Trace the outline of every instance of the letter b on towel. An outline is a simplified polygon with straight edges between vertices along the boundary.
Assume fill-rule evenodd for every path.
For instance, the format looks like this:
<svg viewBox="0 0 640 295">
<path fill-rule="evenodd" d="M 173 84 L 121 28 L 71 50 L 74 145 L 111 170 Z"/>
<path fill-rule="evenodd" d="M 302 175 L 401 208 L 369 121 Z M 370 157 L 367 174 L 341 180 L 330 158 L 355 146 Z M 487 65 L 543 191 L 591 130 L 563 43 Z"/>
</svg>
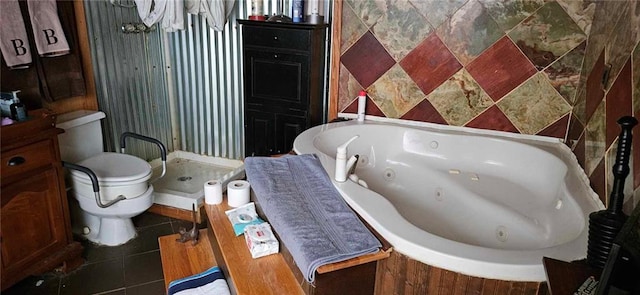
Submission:
<svg viewBox="0 0 640 295">
<path fill-rule="evenodd" d="M 52 45 L 58 43 L 58 39 L 55 35 L 55 31 L 52 29 L 45 29 L 43 30 L 42 30 L 44 34 L 44 38 L 47 40 L 47 44 L 50 45 Z"/>
<path fill-rule="evenodd" d="M 17 56 L 21 56 L 27 54 L 27 52 L 28 52 L 26 47 L 24 47 L 24 41 L 21 39 L 12 39 L 11 42 L 15 51 L 16 55 Z"/>
</svg>

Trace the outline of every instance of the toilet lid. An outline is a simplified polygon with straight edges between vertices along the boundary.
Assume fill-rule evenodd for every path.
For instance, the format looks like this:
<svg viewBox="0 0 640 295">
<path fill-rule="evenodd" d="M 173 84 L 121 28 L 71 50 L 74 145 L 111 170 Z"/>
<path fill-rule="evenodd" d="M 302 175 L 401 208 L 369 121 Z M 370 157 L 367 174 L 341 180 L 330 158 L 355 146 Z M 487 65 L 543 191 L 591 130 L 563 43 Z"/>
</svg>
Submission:
<svg viewBox="0 0 640 295">
<path fill-rule="evenodd" d="M 127 182 L 146 181 L 152 176 L 151 167 L 149 163 L 137 157 L 126 154 L 108 152 L 95 155 L 76 164 L 90 168 L 96 175 L 100 182 Z M 90 182 L 89 176 L 85 173 L 80 171 L 72 170 L 71 172 L 73 176 Z"/>
</svg>

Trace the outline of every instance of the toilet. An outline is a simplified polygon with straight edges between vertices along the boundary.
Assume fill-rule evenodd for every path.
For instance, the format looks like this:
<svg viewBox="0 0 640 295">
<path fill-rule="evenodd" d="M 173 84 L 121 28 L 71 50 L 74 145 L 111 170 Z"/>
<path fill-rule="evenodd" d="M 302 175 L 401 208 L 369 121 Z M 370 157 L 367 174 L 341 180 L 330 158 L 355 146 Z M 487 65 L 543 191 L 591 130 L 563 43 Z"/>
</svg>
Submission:
<svg viewBox="0 0 640 295">
<path fill-rule="evenodd" d="M 72 228 L 74 232 L 97 244 L 111 246 L 124 244 L 136 236 L 136 231 L 131 218 L 142 213 L 152 205 L 154 200 L 153 187 L 149 181 L 152 175 L 152 169 L 149 163 L 137 157 L 122 153 L 103 152 L 103 141 L 100 120 L 106 117 L 103 112 L 81 110 L 59 115 L 56 121 L 56 126 L 66 131 L 59 135 L 60 155 L 67 168 L 78 165 L 87 168 L 94 173 L 98 183 L 99 191 L 96 195 L 90 175 L 80 170 L 70 169 L 67 178 L 67 183 L 71 188 L 70 193 L 78 203 L 70 202 L 72 221 Z M 119 196 L 125 196 L 122 200 L 114 201 Z"/>
</svg>

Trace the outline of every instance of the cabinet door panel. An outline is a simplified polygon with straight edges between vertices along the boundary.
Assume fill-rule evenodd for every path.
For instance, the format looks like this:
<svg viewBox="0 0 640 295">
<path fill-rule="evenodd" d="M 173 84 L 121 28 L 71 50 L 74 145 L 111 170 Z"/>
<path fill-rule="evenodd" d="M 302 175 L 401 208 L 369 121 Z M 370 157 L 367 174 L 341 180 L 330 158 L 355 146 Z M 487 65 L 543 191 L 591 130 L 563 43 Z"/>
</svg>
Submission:
<svg viewBox="0 0 640 295">
<path fill-rule="evenodd" d="M 275 121 L 273 113 L 267 113 L 256 110 L 246 110 L 245 125 L 245 156 L 261 156 L 273 154 L 275 149 Z"/>
<path fill-rule="evenodd" d="M 285 115 L 283 114 L 276 114 L 276 136 L 277 140 L 276 145 L 276 153 L 278 154 L 287 153 L 291 151 L 293 147 L 293 143 L 296 137 L 302 132 L 306 129 L 307 123 L 305 117 Z"/>
<path fill-rule="evenodd" d="M 245 49 L 245 71 L 248 73 L 249 83 L 245 83 L 246 87 L 247 102 L 266 105 L 271 104 L 277 104 L 297 109 L 304 109 L 308 104 L 309 88 L 309 57 L 304 55 L 300 55 L 266 51 L 262 51 L 253 49 Z"/>
<path fill-rule="evenodd" d="M 1 222 L 2 248 L 2 269 L 9 272 L 13 269 L 19 269 L 40 260 L 58 249 L 64 247 L 66 240 L 63 211 L 59 193 L 57 169 L 49 169 L 2 188 L 2 198 L 9 201 L 2 206 Z"/>
</svg>

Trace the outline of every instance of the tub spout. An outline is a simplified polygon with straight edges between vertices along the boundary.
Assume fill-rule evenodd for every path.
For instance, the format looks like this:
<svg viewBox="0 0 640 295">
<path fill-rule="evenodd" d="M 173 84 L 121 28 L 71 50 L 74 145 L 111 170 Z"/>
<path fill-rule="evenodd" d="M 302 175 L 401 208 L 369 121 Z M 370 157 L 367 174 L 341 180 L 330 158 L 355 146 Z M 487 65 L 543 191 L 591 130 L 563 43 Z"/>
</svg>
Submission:
<svg viewBox="0 0 640 295">
<path fill-rule="evenodd" d="M 359 135 L 356 135 L 343 144 L 337 147 L 336 154 L 335 180 L 339 182 L 346 182 L 348 172 L 350 167 L 347 167 L 347 148 L 349 144 L 359 137 Z M 352 165 L 356 163 L 354 160 Z"/>
</svg>

